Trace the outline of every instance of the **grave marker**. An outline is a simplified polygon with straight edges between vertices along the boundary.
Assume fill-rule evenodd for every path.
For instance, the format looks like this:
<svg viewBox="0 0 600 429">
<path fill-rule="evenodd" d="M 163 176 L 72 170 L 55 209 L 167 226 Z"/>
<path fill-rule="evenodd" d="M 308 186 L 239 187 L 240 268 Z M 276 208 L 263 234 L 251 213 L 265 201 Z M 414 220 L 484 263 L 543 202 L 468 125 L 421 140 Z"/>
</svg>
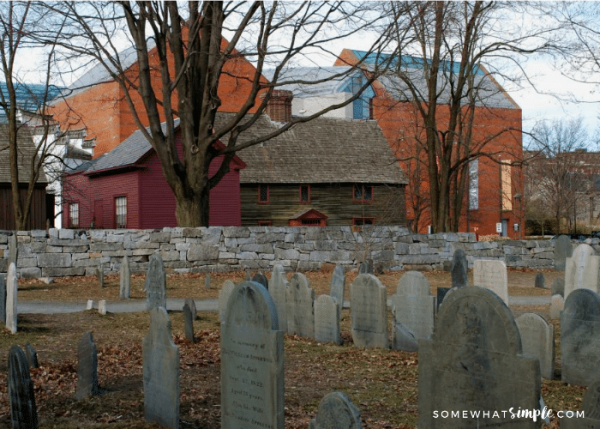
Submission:
<svg viewBox="0 0 600 429">
<path fill-rule="evenodd" d="M 184 303 L 184 305 L 188 305 L 191 311 L 192 320 L 197 320 L 197 311 L 195 301 L 192 299 L 194 298 L 187 298 Z"/>
<path fill-rule="evenodd" d="M 11 263 L 14 263 L 16 267 L 17 266 L 18 254 L 18 242 L 17 238 L 16 231 L 10 236 L 8 246 L 9 254 L 8 261 L 7 265 L 10 266 Z"/>
<path fill-rule="evenodd" d="M 320 295 L 315 302 L 314 310 L 315 330 L 315 340 L 320 343 L 334 343 L 338 345 L 341 344 L 341 338 L 339 321 L 340 319 L 339 312 L 339 308 L 335 299 L 328 295 Z"/>
<path fill-rule="evenodd" d="M 78 364 L 77 369 L 78 379 L 76 391 L 76 399 L 80 401 L 85 398 L 91 396 L 99 395 L 101 392 L 98 381 L 97 365 L 98 367 L 97 350 L 96 345 L 93 339 L 91 332 L 86 332 L 82 337 L 78 343 Z"/>
<path fill-rule="evenodd" d="M 97 268 L 97 275 L 99 284 L 101 288 L 104 288 L 105 286 L 104 275 L 104 270 L 103 263 L 100 262 L 98 267 Z"/>
<path fill-rule="evenodd" d="M 452 287 L 463 287 L 468 286 L 468 261 L 465 252 L 461 249 L 456 249 L 453 255 L 452 266 Z"/>
<path fill-rule="evenodd" d="M 565 235 L 561 235 L 555 240 L 554 259 L 554 263 L 556 271 L 565 271 L 566 265 L 566 259 L 572 257 L 573 250 L 571 242 L 570 237 Z"/>
<path fill-rule="evenodd" d="M 543 273 L 538 273 L 535 278 L 535 287 L 538 288 L 545 289 L 545 278 Z"/>
<path fill-rule="evenodd" d="M 287 291 L 289 284 L 287 280 L 283 266 L 280 264 L 276 264 L 273 269 L 271 277 L 271 283 L 269 292 L 274 302 L 276 308 L 279 325 L 279 329 L 287 333 L 287 300 L 286 302 Z"/>
<path fill-rule="evenodd" d="M 205 289 L 207 289 L 207 290 L 211 288 L 211 278 L 210 274 L 207 274 L 205 278 Z"/>
<path fill-rule="evenodd" d="M 10 348 L 8 358 L 8 395 L 11 425 L 13 429 L 38 429 L 38 423 L 37 412 L 33 388 L 33 384 L 30 377 L 30 371 L 28 362 L 22 349 L 15 345 Z"/>
<path fill-rule="evenodd" d="M 523 353 L 537 358 L 540 363 L 540 369 L 542 377 L 550 380 L 554 378 L 555 354 L 555 348 L 554 327 L 550 324 L 542 317 L 534 313 L 524 313 L 515 320 L 519 330 L 522 342 Z"/>
<path fill-rule="evenodd" d="M 6 328 L 14 335 L 17 331 L 17 318 L 18 314 L 17 305 L 18 285 L 16 269 L 16 264 L 11 263 L 8 269 L 6 287 L 7 285 L 6 314 Z"/>
<path fill-rule="evenodd" d="M 317 416 L 311 420 L 309 429 L 362 429 L 360 416 L 360 412 L 349 399 L 346 395 L 340 392 L 331 392 L 322 399 L 319 405 Z"/>
<path fill-rule="evenodd" d="M 571 417 L 563 416 L 560 421 L 560 429 L 592 429 L 600 427 L 600 380 L 596 379 L 590 386 L 584 396 L 581 408 L 583 416 L 581 417 Z"/>
<path fill-rule="evenodd" d="M 106 315 L 107 311 L 106 302 L 106 300 L 99 300 L 98 305 L 98 311 L 100 315 Z"/>
<path fill-rule="evenodd" d="M 252 281 L 256 282 L 262 285 L 268 290 L 269 290 L 269 284 L 268 280 L 264 274 L 260 272 L 256 274 L 253 276 Z"/>
<path fill-rule="evenodd" d="M 358 274 L 373 274 L 373 262 L 370 258 L 369 260 L 361 262 L 359 266 Z"/>
<path fill-rule="evenodd" d="M 315 295 L 314 291 L 310 286 L 306 277 L 300 273 L 294 273 L 291 279 L 289 287 L 287 288 L 286 303 L 287 322 L 288 328 L 288 334 L 296 334 L 302 337 L 314 338 L 314 303 Z"/>
<path fill-rule="evenodd" d="M 92 310 L 94 306 L 94 301 L 92 300 L 87 300 L 86 309 L 87 310 Z"/>
<path fill-rule="evenodd" d="M 229 299 L 231 293 L 235 287 L 235 284 L 230 280 L 226 280 L 223 285 L 220 291 L 218 300 L 219 308 L 220 322 L 223 323 L 225 322 L 226 316 L 227 303 Z"/>
<path fill-rule="evenodd" d="M 351 330 L 354 344 L 358 347 L 374 347 L 389 348 L 386 297 L 386 288 L 381 283 L 378 278 L 371 274 L 360 274 L 350 286 Z"/>
<path fill-rule="evenodd" d="M 127 256 L 124 256 L 121 266 L 120 271 L 120 297 L 128 299 L 130 298 L 131 275 L 129 262 Z"/>
<path fill-rule="evenodd" d="M 439 308 L 448 292 L 452 289 L 451 288 L 439 287 L 437 287 L 436 307 L 436 310 L 439 310 Z"/>
<path fill-rule="evenodd" d="M 6 309 L 7 297 L 6 278 L 4 274 L 0 274 L 0 322 L 5 323 L 6 323 Z"/>
<path fill-rule="evenodd" d="M 494 260 L 475 260 L 473 269 L 474 273 L 474 285 L 488 289 L 495 293 L 508 305 L 507 269 L 504 261 Z"/>
<path fill-rule="evenodd" d="M 184 321 L 185 327 L 185 335 L 187 340 L 193 343 L 194 341 L 194 335 L 193 318 L 192 311 L 188 304 L 186 303 L 183 308 Z"/>
<path fill-rule="evenodd" d="M 563 277 L 559 278 L 556 278 L 553 282 L 551 290 L 551 294 L 553 295 L 557 295 L 558 294 L 564 297 L 565 281 Z"/>
<path fill-rule="evenodd" d="M 337 264 L 334 270 L 331 281 L 330 290 L 330 296 L 336 300 L 337 305 L 339 309 L 339 313 L 340 319 L 342 313 L 345 296 L 345 291 L 346 277 L 343 266 Z"/>
<path fill-rule="evenodd" d="M 590 245 L 583 243 L 576 247 L 571 258 L 566 258 L 564 297 L 566 301 L 570 293 L 577 289 L 582 288 L 591 290 L 596 293 L 600 293 L 599 287 L 600 281 L 600 258 Z"/>
<path fill-rule="evenodd" d="M 31 368 L 39 368 L 39 363 L 37 355 L 35 348 L 28 343 L 26 343 L 25 350 L 26 357 L 29 364 Z"/>
<path fill-rule="evenodd" d="M 564 298 L 560 295 L 556 294 L 558 295 L 553 295 L 551 299 L 550 314 L 550 318 L 553 319 L 560 319 L 562 311 L 564 310 L 564 306 L 565 302 Z"/>
<path fill-rule="evenodd" d="M 158 307 L 162 307 L 166 309 L 166 276 L 162 259 L 158 254 L 153 254 L 150 258 L 145 289 L 147 292 L 147 309 L 150 311 Z"/>
</svg>

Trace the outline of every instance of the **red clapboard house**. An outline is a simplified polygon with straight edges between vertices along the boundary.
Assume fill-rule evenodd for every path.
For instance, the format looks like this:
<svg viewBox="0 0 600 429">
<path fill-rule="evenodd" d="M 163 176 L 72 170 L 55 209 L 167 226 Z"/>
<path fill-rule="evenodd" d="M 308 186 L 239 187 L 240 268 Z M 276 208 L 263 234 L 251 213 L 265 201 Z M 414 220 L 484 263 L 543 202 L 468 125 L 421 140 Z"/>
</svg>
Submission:
<svg viewBox="0 0 600 429">
<path fill-rule="evenodd" d="M 163 175 L 160 160 L 139 129 L 114 149 L 80 167 L 72 173 L 64 176 L 63 217 L 63 228 L 109 228 L 150 229 L 177 226 L 175 211 L 176 206 L 174 196 Z M 236 155 L 230 164 L 230 171 L 210 193 L 210 226 L 241 226 L 240 190 L 240 171 L 247 165 Z M 216 157 L 211 164 L 209 174 L 214 175 L 222 161 L 222 157 Z M 176 129 L 176 142 L 181 152 L 181 133 Z"/>
</svg>

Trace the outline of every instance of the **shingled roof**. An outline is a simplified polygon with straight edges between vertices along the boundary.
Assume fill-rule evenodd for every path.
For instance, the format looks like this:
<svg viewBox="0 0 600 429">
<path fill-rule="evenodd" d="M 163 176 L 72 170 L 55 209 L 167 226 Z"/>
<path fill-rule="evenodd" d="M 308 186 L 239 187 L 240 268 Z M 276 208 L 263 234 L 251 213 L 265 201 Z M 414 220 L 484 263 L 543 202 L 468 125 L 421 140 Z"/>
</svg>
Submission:
<svg viewBox="0 0 600 429">
<path fill-rule="evenodd" d="M 31 174 L 31 168 L 30 166 L 32 158 L 36 156 L 37 152 L 33 140 L 32 129 L 25 126 L 19 128 L 17 136 L 18 154 L 18 161 L 19 179 L 20 183 L 26 183 L 30 180 Z M 4 124 L 0 123 L 0 183 L 10 183 L 11 181 L 9 154 L 8 124 Z M 42 170 L 37 183 L 48 183 L 47 179 Z"/>
</svg>

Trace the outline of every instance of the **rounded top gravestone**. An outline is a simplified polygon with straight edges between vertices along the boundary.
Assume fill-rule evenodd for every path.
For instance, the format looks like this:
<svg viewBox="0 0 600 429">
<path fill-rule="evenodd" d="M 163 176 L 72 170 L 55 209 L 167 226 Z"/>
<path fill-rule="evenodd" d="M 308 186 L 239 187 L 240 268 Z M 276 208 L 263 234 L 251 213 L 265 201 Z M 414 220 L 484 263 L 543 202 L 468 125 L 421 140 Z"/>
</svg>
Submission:
<svg viewBox="0 0 600 429">
<path fill-rule="evenodd" d="M 315 419 L 311 421 L 310 429 L 329 429 L 334 428 L 361 429 L 360 413 L 356 406 L 350 401 L 346 395 L 340 392 L 331 392 L 323 397 L 319 405 L 318 413 Z"/>
<path fill-rule="evenodd" d="M 423 296 L 430 296 L 430 287 L 428 279 L 420 272 L 414 271 L 408 271 L 400 278 L 399 283 L 397 287 L 396 294 L 404 295 Z"/>
<path fill-rule="evenodd" d="M 278 322 L 276 309 L 267 289 L 259 283 L 251 281 L 244 281 L 235 286 L 228 299 L 225 324 L 235 326 L 245 326 L 262 329 L 267 329 L 278 330 Z"/>
</svg>

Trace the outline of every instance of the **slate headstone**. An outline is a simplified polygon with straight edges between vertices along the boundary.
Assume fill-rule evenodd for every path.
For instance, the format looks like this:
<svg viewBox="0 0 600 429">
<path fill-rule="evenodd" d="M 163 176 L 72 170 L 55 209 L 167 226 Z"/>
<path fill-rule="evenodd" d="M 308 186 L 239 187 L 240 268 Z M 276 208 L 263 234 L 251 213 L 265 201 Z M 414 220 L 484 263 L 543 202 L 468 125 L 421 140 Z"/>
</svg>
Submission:
<svg viewBox="0 0 600 429">
<path fill-rule="evenodd" d="M 187 298 L 184 303 L 184 305 L 188 305 L 191 311 L 192 320 L 197 320 L 197 311 L 195 302 L 193 298 Z"/>
<path fill-rule="evenodd" d="M 221 429 L 262 429 L 266 428 L 277 429 L 284 429 L 284 362 L 283 331 L 279 330 L 275 306 L 267 290 L 260 284 L 250 281 L 246 281 L 237 285 L 230 296 L 226 311 L 227 317 L 221 329 Z"/>
<path fill-rule="evenodd" d="M 192 311 L 188 304 L 186 303 L 183 308 L 184 321 L 185 329 L 185 335 L 187 340 L 193 343 L 194 341 L 194 331 L 193 320 L 194 322 Z"/>
<path fill-rule="evenodd" d="M 30 371 L 28 362 L 22 349 L 15 345 L 10 348 L 8 358 L 8 395 L 11 425 L 13 429 L 38 429 L 38 424 L 37 411 L 32 381 L 30 377 Z"/>
<path fill-rule="evenodd" d="M 18 313 L 17 306 L 18 284 L 16 268 L 16 264 L 11 263 L 8 269 L 6 285 L 7 287 L 6 310 L 6 326 L 9 331 L 14 334 L 17 332 L 17 319 Z"/>
<path fill-rule="evenodd" d="M 128 256 L 124 256 L 121 266 L 120 271 L 120 297 L 123 298 L 129 299 L 130 297 L 131 275 L 129 261 L 127 257 Z"/>
<path fill-rule="evenodd" d="M 148 271 L 146 278 L 146 284 L 145 288 L 147 292 L 147 309 L 150 311 L 157 307 L 162 307 L 166 309 L 166 275 L 162 259 L 158 254 L 154 254 L 150 257 Z"/>
<path fill-rule="evenodd" d="M 561 366 L 562 382 L 582 386 L 586 386 L 595 379 L 600 378 L 600 367 L 599 363 L 600 349 L 600 295 L 587 289 L 575 289 L 566 299 L 561 318 Z"/>
<path fill-rule="evenodd" d="M 401 350 L 407 352 L 418 352 L 418 340 L 413 332 L 401 323 L 394 321 L 393 327 L 392 342 L 392 349 L 397 350 Z"/>
<path fill-rule="evenodd" d="M 381 283 L 378 278 L 371 274 L 362 274 L 357 276 L 355 280 L 350 286 L 351 330 L 354 345 L 358 347 L 372 347 L 389 348 L 386 294 L 386 288 Z"/>
<path fill-rule="evenodd" d="M 535 278 L 535 287 L 538 288 L 545 289 L 545 278 L 543 273 L 538 273 Z"/>
<path fill-rule="evenodd" d="M 107 311 L 107 305 L 106 300 L 99 300 L 98 303 L 98 311 L 100 315 L 106 315 Z"/>
<path fill-rule="evenodd" d="M 542 377 L 550 380 L 554 378 L 555 354 L 555 346 L 554 327 L 538 314 L 532 313 L 524 313 L 518 317 L 515 321 L 519 329 L 524 354 L 537 358 L 540 363 L 540 369 Z"/>
<path fill-rule="evenodd" d="M 276 264 L 273 269 L 271 276 L 271 282 L 269 292 L 274 302 L 276 308 L 280 330 L 287 332 L 287 302 L 286 298 L 289 285 L 285 273 L 283 266 L 280 264 Z"/>
<path fill-rule="evenodd" d="M 39 363 L 36 350 L 35 349 L 31 344 L 27 343 L 26 342 L 25 351 L 26 357 L 29 364 L 31 368 L 39 368 Z"/>
<path fill-rule="evenodd" d="M 591 383 L 583 398 L 583 401 L 581 406 L 582 416 L 578 417 L 575 417 L 564 414 L 560 421 L 560 429 L 592 429 L 600 427 L 600 379 L 597 379 Z M 568 410 L 574 414 L 574 411 Z"/>
<path fill-rule="evenodd" d="M 97 353 L 97 349 L 91 332 L 86 332 L 82 337 L 78 343 L 78 379 L 76 391 L 76 399 L 80 401 L 85 398 L 91 396 L 99 395 L 102 392 L 99 386 L 97 369 L 98 365 Z"/>
<path fill-rule="evenodd" d="M 334 298 L 336 301 L 339 311 L 340 319 L 342 312 L 345 296 L 345 291 L 346 277 L 343 266 L 337 264 L 334 270 L 331 281 L 330 288 L 330 296 Z"/>
<path fill-rule="evenodd" d="M 556 271 L 565 271 L 566 265 L 566 259 L 572 257 L 573 250 L 571 242 L 570 237 L 565 235 L 561 235 L 555 240 L 554 257 L 554 263 Z"/>
<path fill-rule="evenodd" d="M 229 299 L 231 293 L 235 287 L 235 284 L 230 280 L 226 280 L 223 285 L 220 291 L 218 300 L 219 308 L 220 322 L 223 323 L 225 322 L 226 316 L 227 303 Z"/>
<path fill-rule="evenodd" d="M 554 295 L 560 295 L 564 297 L 565 281 L 563 277 L 559 278 L 556 278 L 553 282 L 551 289 L 551 294 Z"/>
<path fill-rule="evenodd" d="M 474 285 L 488 289 L 496 293 L 508 306 L 508 292 L 507 269 L 504 261 L 496 260 L 475 260 L 473 269 L 474 277 Z"/>
<path fill-rule="evenodd" d="M 436 307 L 439 311 L 439 308 L 446 295 L 451 289 L 452 288 L 441 287 L 437 287 Z"/>
<path fill-rule="evenodd" d="M 288 335 L 296 334 L 302 337 L 310 338 L 314 338 L 314 329 L 315 325 L 314 318 L 314 306 L 315 292 L 310 286 L 306 277 L 300 273 L 294 273 L 287 289 L 286 302 L 287 307 L 286 310 L 287 315 Z"/>
<path fill-rule="evenodd" d="M 565 300 L 564 299 L 561 295 L 557 294 L 556 295 L 552 295 L 551 299 L 550 312 L 550 318 L 553 319 L 560 319 L 562 312 L 564 309 Z"/>
<path fill-rule="evenodd" d="M 16 232 L 10 236 L 8 244 L 9 255 L 8 260 L 8 265 L 9 267 L 11 263 L 14 263 L 16 267 L 17 266 L 18 256 L 18 242 Z"/>
<path fill-rule="evenodd" d="M 210 274 L 207 274 L 205 278 L 205 289 L 211 289 L 211 278 Z"/>
<path fill-rule="evenodd" d="M 97 268 L 97 276 L 99 284 L 100 287 L 103 288 L 105 287 L 104 272 L 104 268 L 103 263 L 99 263 L 99 265 Z"/>
<path fill-rule="evenodd" d="M 256 282 L 262 285 L 268 290 L 269 290 L 269 283 L 267 278 L 263 273 L 259 272 L 260 273 L 255 274 L 253 278 L 252 277 L 252 281 Z"/>
<path fill-rule="evenodd" d="M 314 310 L 315 330 L 315 340 L 320 343 L 334 343 L 338 345 L 341 344 L 341 341 L 339 308 L 335 299 L 328 295 L 320 295 L 315 302 Z"/>
<path fill-rule="evenodd" d="M 6 278 L 5 274 L 0 274 L 0 322 L 2 323 L 6 323 L 6 309 L 7 297 Z"/>
<path fill-rule="evenodd" d="M 541 391 L 541 379 L 538 360 L 523 355 L 519 331 L 510 311 L 502 299 L 487 289 L 474 286 L 452 289 L 446 297 L 438 315 L 432 340 L 420 340 L 419 347 L 418 390 L 419 428 L 438 429 L 453 429 L 499 427 L 538 428 L 540 423 L 530 419 L 512 420 L 510 413 L 502 413 L 503 410 L 516 409 L 534 410 L 538 408 Z M 441 410 L 460 410 L 460 418 L 439 418 Z M 476 417 L 471 412 L 479 412 Z M 480 411 L 490 411 L 486 415 Z"/>
<path fill-rule="evenodd" d="M 331 392 L 322 399 L 319 405 L 317 416 L 311 420 L 309 429 L 362 429 L 360 414 L 358 409 L 349 399 L 346 395 L 340 392 Z"/>
<path fill-rule="evenodd" d="M 564 299 L 567 299 L 570 293 L 576 289 L 583 288 L 591 290 L 600 294 L 600 257 L 590 245 L 583 243 L 574 248 L 572 257 L 566 259 Z"/>
<path fill-rule="evenodd" d="M 467 257 L 465 253 L 462 249 L 456 249 L 453 255 L 452 266 L 451 271 L 452 287 L 463 287 L 468 286 L 468 262 Z"/>
<path fill-rule="evenodd" d="M 179 427 L 179 402 L 180 396 L 179 373 L 179 350 L 173 342 L 171 334 L 171 323 L 165 308 L 161 306 L 153 308 L 150 312 L 150 330 L 143 340 L 143 375 L 145 420 L 155 422 L 164 427 L 172 429 Z"/>
</svg>

